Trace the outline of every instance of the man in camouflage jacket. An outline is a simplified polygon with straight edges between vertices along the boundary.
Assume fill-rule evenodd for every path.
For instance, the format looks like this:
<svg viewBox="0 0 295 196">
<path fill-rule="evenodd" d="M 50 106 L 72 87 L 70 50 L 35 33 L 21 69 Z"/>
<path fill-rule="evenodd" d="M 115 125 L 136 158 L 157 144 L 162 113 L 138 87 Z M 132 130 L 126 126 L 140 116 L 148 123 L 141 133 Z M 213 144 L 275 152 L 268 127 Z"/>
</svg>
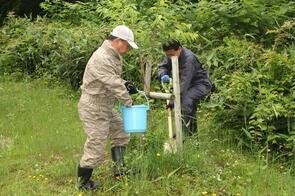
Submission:
<svg viewBox="0 0 295 196">
<path fill-rule="evenodd" d="M 124 25 L 120 25 L 113 29 L 108 39 L 104 41 L 102 45 L 93 53 L 86 66 L 83 78 L 83 82 L 81 87 L 82 93 L 78 105 L 78 109 L 81 121 L 83 122 L 83 127 L 87 137 L 84 147 L 84 152 L 78 167 L 79 187 L 81 189 L 95 190 L 99 187 L 99 183 L 90 180 L 94 168 L 101 165 L 104 161 L 105 150 L 107 139 L 111 138 L 112 156 L 116 166 L 122 165 L 125 147 L 129 141 L 129 135 L 124 133 L 121 119 L 114 109 L 114 105 L 117 100 L 126 106 L 132 106 L 132 97 L 128 94 L 137 93 L 136 87 L 129 82 L 124 81 L 121 77 L 122 71 L 122 55 L 128 52 L 130 46 L 133 48 L 138 48 L 134 41 L 134 36 L 132 31 Z M 122 175 L 118 169 L 114 169 L 114 174 L 116 177 Z"/>
</svg>

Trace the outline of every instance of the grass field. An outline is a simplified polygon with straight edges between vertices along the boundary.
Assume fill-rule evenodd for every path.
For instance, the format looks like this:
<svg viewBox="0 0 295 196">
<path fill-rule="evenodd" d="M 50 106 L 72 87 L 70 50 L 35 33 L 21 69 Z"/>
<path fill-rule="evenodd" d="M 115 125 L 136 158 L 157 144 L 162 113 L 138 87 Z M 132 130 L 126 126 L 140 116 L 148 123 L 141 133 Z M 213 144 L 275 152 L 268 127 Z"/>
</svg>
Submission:
<svg viewBox="0 0 295 196">
<path fill-rule="evenodd" d="M 77 108 L 78 96 L 64 87 L 49 87 L 47 82 L 25 80 L 17 82 L 7 77 L 0 77 L 0 195 L 213 195 L 295 195 L 295 178 L 292 174 L 294 164 L 282 164 L 278 163 L 266 165 L 265 161 L 254 153 L 241 152 L 234 144 L 220 142 L 220 138 L 216 138 L 209 132 L 210 127 L 208 121 L 204 119 L 204 115 L 200 115 L 200 143 L 194 138 L 187 139 L 184 145 L 184 156 L 182 161 L 177 155 L 163 154 L 162 146 L 167 134 L 166 111 L 151 110 L 149 116 L 149 128 L 145 141 L 138 135 L 133 135 L 126 157 L 126 162 L 133 174 L 119 181 L 112 178 L 109 158 L 103 166 L 94 171 L 94 179 L 101 181 L 102 185 L 101 189 L 94 193 L 86 192 L 81 192 L 76 189 L 76 167 L 81 155 L 85 138 L 81 123 L 78 117 Z"/>
</svg>

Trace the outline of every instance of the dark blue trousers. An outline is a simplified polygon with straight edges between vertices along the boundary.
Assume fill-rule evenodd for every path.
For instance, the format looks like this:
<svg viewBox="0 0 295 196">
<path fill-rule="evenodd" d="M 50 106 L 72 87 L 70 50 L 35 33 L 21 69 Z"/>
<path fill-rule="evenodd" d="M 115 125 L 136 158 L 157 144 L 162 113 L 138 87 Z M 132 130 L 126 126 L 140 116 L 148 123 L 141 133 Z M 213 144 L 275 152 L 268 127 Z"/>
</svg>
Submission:
<svg viewBox="0 0 295 196">
<path fill-rule="evenodd" d="M 183 122 L 184 134 L 190 136 L 196 133 L 197 133 L 197 107 L 201 99 L 203 99 L 210 91 L 211 89 L 212 88 L 202 84 L 198 84 L 190 88 L 187 93 L 181 96 L 181 102 L 182 118 Z"/>
</svg>

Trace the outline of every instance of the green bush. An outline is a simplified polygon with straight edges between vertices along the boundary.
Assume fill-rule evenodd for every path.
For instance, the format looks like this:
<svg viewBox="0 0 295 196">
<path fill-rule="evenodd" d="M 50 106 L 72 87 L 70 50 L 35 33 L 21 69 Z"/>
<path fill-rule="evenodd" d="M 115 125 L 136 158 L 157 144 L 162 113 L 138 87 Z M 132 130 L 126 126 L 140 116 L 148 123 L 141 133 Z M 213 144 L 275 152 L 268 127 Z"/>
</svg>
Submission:
<svg viewBox="0 0 295 196">
<path fill-rule="evenodd" d="M 245 145 L 251 147 L 255 146 L 265 150 L 272 148 L 277 151 L 283 152 L 289 155 L 294 155 L 295 146 L 294 141 L 294 137 L 295 127 L 293 125 L 295 113 L 294 107 L 295 103 L 294 91 L 295 85 L 294 80 L 295 76 L 294 57 L 294 49 L 290 48 L 282 52 L 272 50 L 264 49 L 259 45 L 233 39 L 227 39 L 223 45 L 211 51 L 214 55 L 211 54 L 207 60 L 209 65 L 214 69 L 213 77 L 217 88 L 217 92 L 211 96 L 211 103 L 207 106 L 213 109 L 213 114 L 217 123 L 224 129 L 230 129 L 236 132 L 235 137 L 241 145 Z M 235 131 L 240 129 L 240 133 Z"/>
<path fill-rule="evenodd" d="M 80 26 L 73 26 L 63 23 L 50 23 L 47 19 L 39 18 L 35 21 L 31 21 L 28 19 L 17 18 L 11 17 L 8 22 L 1 31 L 1 35 L 4 39 L 5 45 L 2 49 L 2 53 L 0 59 L 3 68 L 0 72 L 11 73 L 16 71 L 20 71 L 33 77 L 40 77 L 50 75 L 59 79 L 65 81 L 75 88 L 79 86 L 88 58 L 97 47 L 99 43 L 105 38 L 107 34 L 103 28 L 93 27 L 87 24 Z"/>
</svg>

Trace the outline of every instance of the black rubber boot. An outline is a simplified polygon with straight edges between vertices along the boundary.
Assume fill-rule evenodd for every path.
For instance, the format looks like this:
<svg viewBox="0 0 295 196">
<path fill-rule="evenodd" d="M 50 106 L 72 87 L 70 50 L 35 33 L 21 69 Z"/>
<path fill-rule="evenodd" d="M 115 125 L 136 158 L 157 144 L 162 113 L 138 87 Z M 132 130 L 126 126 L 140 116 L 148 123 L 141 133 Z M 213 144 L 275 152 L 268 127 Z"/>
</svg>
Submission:
<svg viewBox="0 0 295 196">
<path fill-rule="evenodd" d="M 126 147 L 124 146 L 114 146 L 116 147 L 112 147 L 111 151 L 112 155 L 112 159 L 114 163 L 113 170 L 114 177 L 118 179 L 122 178 L 125 172 L 124 169 L 124 155 Z"/>
<path fill-rule="evenodd" d="M 195 111 L 194 113 L 186 115 L 183 115 L 183 130 L 185 134 L 185 136 L 188 136 L 197 135 L 198 131 L 197 122 L 197 116 L 192 114 L 196 114 Z"/>
<path fill-rule="evenodd" d="M 93 169 L 89 168 L 82 168 L 79 164 L 77 173 L 79 180 L 79 189 L 84 190 L 95 190 L 99 188 L 99 184 L 98 182 L 94 182 L 91 180 L 90 179 L 92 175 Z"/>
</svg>

